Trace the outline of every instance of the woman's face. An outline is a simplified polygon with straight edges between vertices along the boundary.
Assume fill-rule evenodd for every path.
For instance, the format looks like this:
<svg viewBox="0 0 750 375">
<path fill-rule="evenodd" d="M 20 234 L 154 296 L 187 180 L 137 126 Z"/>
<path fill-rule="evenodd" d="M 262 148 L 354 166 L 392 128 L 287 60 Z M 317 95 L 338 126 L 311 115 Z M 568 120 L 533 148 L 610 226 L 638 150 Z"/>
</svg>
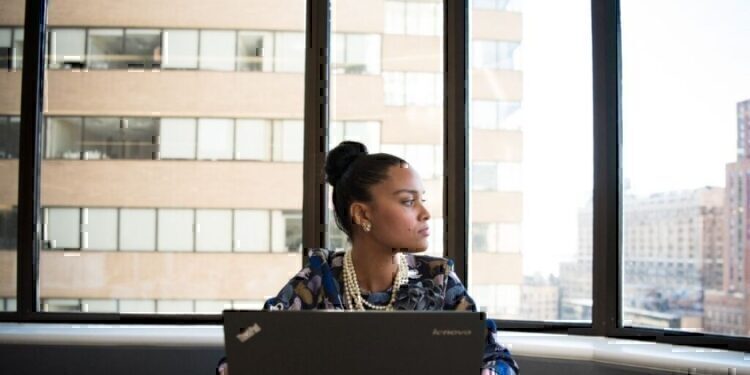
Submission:
<svg viewBox="0 0 750 375">
<path fill-rule="evenodd" d="M 369 220 L 372 225 L 371 231 L 363 234 L 372 236 L 374 240 L 384 246 L 400 252 L 420 252 L 427 249 L 429 236 L 428 221 L 430 214 L 425 206 L 424 189 L 421 179 L 416 171 L 408 163 L 389 167 L 388 173 L 389 177 L 384 181 L 371 187 L 373 202 L 367 205 L 369 209 Z"/>
</svg>

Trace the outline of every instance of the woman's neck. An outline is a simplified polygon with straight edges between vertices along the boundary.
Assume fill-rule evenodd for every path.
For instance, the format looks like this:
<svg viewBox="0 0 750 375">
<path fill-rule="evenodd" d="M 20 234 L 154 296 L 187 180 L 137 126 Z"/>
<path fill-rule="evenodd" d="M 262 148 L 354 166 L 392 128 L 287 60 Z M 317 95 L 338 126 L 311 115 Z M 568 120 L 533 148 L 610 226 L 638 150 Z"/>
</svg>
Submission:
<svg viewBox="0 0 750 375">
<path fill-rule="evenodd" d="M 385 291 L 393 285 L 393 281 L 398 270 L 398 259 L 394 250 L 385 248 L 374 243 L 370 243 L 362 241 L 358 241 L 352 245 L 352 259 L 360 288 L 364 291 L 377 292 L 381 292 Z"/>
</svg>

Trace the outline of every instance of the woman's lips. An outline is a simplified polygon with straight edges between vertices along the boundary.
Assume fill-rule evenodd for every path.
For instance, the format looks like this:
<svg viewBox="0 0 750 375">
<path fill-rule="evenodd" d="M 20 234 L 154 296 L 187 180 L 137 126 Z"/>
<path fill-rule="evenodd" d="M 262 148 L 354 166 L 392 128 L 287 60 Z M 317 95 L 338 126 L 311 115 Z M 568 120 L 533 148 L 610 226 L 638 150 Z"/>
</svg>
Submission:
<svg viewBox="0 0 750 375">
<path fill-rule="evenodd" d="M 429 236 L 430 232 L 429 233 L 429 228 L 424 228 L 426 229 L 423 229 L 417 232 L 424 236 Z"/>
</svg>

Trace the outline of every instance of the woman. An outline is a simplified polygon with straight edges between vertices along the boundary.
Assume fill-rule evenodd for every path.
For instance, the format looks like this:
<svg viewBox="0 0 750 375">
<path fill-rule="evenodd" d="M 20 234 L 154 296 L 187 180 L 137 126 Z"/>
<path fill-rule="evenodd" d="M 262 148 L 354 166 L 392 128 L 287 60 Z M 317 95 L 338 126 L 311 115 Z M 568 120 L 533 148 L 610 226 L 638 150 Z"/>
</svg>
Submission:
<svg viewBox="0 0 750 375">
<path fill-rule="evenodd" d="M 344 141 L 328 153 L 325 167 L 327 182 L 333 186 L 333 201 L 336 223 L 351 241 L 351 249 L 344 252 L 334 252 L 324 249 L 313 249 L 310 254 L 308 265 L 287 283 L 277 296 L 265 301 L 264 310 L 302 310 L 325 309 L 363 310 L 439 310 L 476 311 L 476 305 L 454 272 L 452 260 L 443 258 L 414 255 L 428 248 L 428 221 L 430 214 L 423 203 L 424 189 L 419 175 L 404 160 L 389 154 L 368 154 L 366 147 L 358 142 Z M 518 374 L 518 367 L 507 349 L 496 342 L 494 323 L 489 319 L 482 374 Z M 227 374 L 226 364 L 221 363 L 219 373 Z"/>
</svg>

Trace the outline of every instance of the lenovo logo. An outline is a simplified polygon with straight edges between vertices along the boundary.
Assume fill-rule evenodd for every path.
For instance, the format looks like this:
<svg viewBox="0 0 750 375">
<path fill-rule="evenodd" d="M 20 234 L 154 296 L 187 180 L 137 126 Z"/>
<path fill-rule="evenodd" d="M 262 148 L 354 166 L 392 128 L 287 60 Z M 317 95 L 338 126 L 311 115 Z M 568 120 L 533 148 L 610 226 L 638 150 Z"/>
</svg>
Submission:
<svg viewBox="0 0 750 375">
<path fill-rule="evenodd" d="M 440 330 L 435 328 L 432 332 L 433 337 L 434 336 L 469 336 L 473 333 L 472 332 L 471 330 Z"/>
<path fill-rule="evenodd" d="M 242 343 L 246 342 L 256 334 L 261 331 L 261 327 L 256 323 L 253 325 L 249 326 L 246 328 L 241 330 L 239 334 L 236 336 L 238 340 Z"/>
</svg>

